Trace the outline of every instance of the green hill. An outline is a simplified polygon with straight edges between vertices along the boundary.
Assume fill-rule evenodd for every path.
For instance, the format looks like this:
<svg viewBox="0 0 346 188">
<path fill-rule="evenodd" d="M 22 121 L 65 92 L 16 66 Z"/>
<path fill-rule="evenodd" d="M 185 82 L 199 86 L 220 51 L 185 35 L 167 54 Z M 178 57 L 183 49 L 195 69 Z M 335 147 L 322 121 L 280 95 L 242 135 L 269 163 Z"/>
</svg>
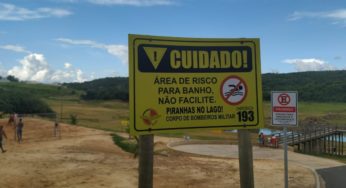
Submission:
<svg viewBox="0 0 346 188">
<path fill-rule="evenodd" d="M 323 71 L 305 72 L 282 74 L 262 74 L 263 91 L 263 95 L 265 100 L 270 100 L 270 92 L 274 90 L 277 91 L 283 90 L 288 91 L 298 91 L 299 101 L 329 102 L 346 102 L 346 71 L 345 70 L 341 71 Z"/>
<path fill-rule="evenodd" d="M 278 91 L 282 90 L 289 91 L 298 91 L 300 101 L 329 102 L 346 102 L 346 70 L 342 71 L 323 71 L 305 72 L 282 74 L 263 74 L 262 76 L 264 101 L 265 100 L 269 101 L 271 91 Z M 82 83 L 73 83 L 63 84 L 67 87 L 84 91 L 85 93 L 81 98 L 89 100 L 99 99 L 106 100 L 113 99 L 128 100 L 128 78 L 122 77 L 118 77 L 116 78 L 107 78 L 99 79 Z"/>
<path fill-rule="evenodd" d="M 75 90 L 57 85 L 49 84 L 36 83 L 20 82 L 0 82 L 0 88 L 3 92 L 10 91 L 23 91 L 29 93 L 40 98 L 57 97 L 69 95 L 73 95 L 78 94 Z"/>
<path fill-rule="evenodd" d="M 23 111 L 32 113 L 41 112 L 47 112 L 51 111 L 47 105 L 45 105 L 44 99 L 52 99 L 59 100 L 64 97 L 64 100 L 80 98 L 86 100 L 111 100 L 116 99 L 128 101 L 129 88 L 128 83 L 128 78 L 124 77 L 117 77 L 113 78 L 104 78 L 82 83 L 66 83 L 61 86 L 44 84 L 19 82 L 0 82 L 0 112 Z M 341 71 L 327 71 L 305 72 L 282 74 L 275 74 L 271 73 L 262 75 L 263 91 L 264 100 L 270 101 L 270 92 L 274 90 L 277 91 L 283 90 L 290 91 L 298 91 L 299 95 L 299 101 L 324 102 L 346 102 L 346 70 Z M 24 109 L 23 105 L 28 107 Z M 33 110 L 34 106 L 38 107 Z M 19 100 L 23 102 L 18 103 Z"/>
<path fill-rule="evenodd" d="M 81 96 L 82 99 L 87 100 L 108 100 L 117 99 L 125 101 L 128 101 L 129 90 L 128 83 L 128 78 L 124 77 L 115 77 L 113 78 L 107 78 L 97 79 L 95 80 L 82 83 L 65 83 L 64 86 L 75 89 L 84 91 L 86 93 Z"/>
<path fill-rule="evenodd" d="M 73 90 L 68 88 L 55 85 L 42 84 L 36 83 L 14 82 L 0 82 L 0 112 L 9 113 L 15 112 L 18 113 L 49 113 L 53 112 L 51 108 L 47 105 L 44 99 L 53 98 L 60 98 L 66 96 L 76 95 L 77 92 Z"/>
</svg>

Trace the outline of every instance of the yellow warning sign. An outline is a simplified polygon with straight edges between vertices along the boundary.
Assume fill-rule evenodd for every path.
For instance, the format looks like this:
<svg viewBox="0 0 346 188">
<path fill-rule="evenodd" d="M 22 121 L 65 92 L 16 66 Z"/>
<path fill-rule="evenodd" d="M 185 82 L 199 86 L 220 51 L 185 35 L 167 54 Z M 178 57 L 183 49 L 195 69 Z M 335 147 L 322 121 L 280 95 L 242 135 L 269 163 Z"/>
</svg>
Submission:
<svg viewBox="0 0 346 188">
<path fill-rule="evenodd" d="M 203 129 L 207 128 L 220 129 L 248 129 L 253 128 L 257 129 L 263 126 L 262 95 L 259 43 L 259 39 L 205 39 L 160 37 L 137 35 L 129 35 L 129 45 L 130 109 L 130 133 L 135 135 L 142 134 L 152 134 L 158 132 L 177 131 L 187 129 Z"/>
</svg>

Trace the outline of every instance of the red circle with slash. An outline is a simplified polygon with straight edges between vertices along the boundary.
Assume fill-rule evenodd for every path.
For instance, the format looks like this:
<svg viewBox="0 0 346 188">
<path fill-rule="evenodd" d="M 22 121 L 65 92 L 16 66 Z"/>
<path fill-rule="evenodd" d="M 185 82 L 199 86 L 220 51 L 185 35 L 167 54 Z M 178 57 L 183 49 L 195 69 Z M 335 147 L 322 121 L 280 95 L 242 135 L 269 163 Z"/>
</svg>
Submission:
<svg viewBox="0 0 346 188">
<path fill-rule="evenodd" d="M 284 94 L 280 94 L 277 99 L 280 104 L 286 106 L 284 105 L 288 105 L 290 103 L 291 99 L 289 95 L 285 93 Z"/>
<path fill-rule="evenodd" d="M 226 78 L 225 78 L 222 83 L 220 89 L 221 95 L 223 100 L 228 104 L 233 105 L 237 105 L 242 103 L 245 99 L 247 95 L 248 90 L 245 81 L 241 78 L 237 76 L 230 76 Z"/>
</svg>

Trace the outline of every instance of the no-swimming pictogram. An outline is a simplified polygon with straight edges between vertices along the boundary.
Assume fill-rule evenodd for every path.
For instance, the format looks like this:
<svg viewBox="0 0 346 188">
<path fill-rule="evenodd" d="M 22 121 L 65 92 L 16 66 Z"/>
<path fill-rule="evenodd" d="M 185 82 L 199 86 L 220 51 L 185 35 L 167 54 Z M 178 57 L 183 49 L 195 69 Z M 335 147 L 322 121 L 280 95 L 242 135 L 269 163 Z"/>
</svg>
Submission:
<svg viewBox="0 0 346 188">
<path fill-rule="evenodd" d="M 223 80 L 223 81 L 221 85 L 221 95 L 224 101 L 229 104 L 232 105 L 237 105 L 243 102 L 246 97 L 248 91 L 247 90 L 247 86 L 244 80 L 241 78 L 237 76 L 230 76 Z"/>
</svg>

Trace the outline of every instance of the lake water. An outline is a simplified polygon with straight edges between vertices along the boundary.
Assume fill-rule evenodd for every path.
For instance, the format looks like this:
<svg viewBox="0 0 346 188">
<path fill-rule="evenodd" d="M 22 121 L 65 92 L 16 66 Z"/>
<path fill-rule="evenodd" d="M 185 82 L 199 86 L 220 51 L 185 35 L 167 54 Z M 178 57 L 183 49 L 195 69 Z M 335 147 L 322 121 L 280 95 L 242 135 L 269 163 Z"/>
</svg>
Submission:
<svg viewBox="0 0 346 188">
<path fill-rule="evenodd" d="M 262 128 L 264 129 L 260 129 L 259 134 L 262 132 L 264 135 L 271 135 L 273 134 L 278 135 L 280 133 L 282 135 L 283 135 L 283 131 L 277 130 L 273 130 L 266 128 Z M 343 136 L 343 141 L 346 142 L 346 136 Z M 338 141 L 339 138 L 337 136 L 336 140 Z M 289 134 L 292 132 L 286 132 Z"/>
<path fill-rule="evenodd" d="M 261 132 L 265 135 L 269 135 L 282 133 L 283 135 L 283 132 L 279 130 L 273 130 L 266 128 L 262 128 L 264 129 L 260 129 L 259 132 L 260 134 Z"/>
</svg>

